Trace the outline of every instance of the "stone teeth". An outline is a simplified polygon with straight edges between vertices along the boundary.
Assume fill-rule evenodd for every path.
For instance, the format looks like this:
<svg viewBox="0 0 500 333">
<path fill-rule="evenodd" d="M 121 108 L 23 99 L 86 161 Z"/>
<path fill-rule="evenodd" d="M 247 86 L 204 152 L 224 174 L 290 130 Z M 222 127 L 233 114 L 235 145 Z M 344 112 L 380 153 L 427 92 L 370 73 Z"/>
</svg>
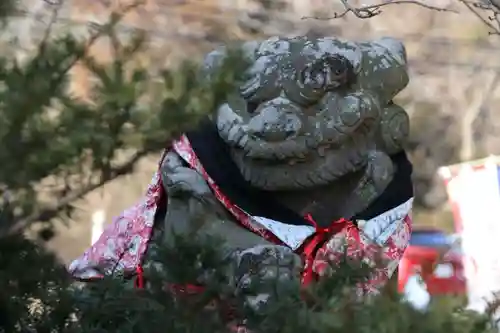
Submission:
<svg viewBox="0 0 500 333">
<path fill-rule="evenodd" d="M 324 145 L 320 145 L 317 149 L 318 154 L 319 156 L 324 157 L 326 154 L 326 150 L 328 150 L 331 146 L 330 144 L 326 144 Z"/>
<path fill-rule="evenodd" d="M 306 157 L 305 153 L 300 152 L 296 154 L 295 155 L 295 156 L 301 159 L 305 159 Z"/>
<path fill-rule="evenodd" d="M 324 157 L 325 155 L 325 150 L 326 150 L 324 146 L 319 146 L 321 147 L 318 147 L 317 151 L 319 156 Z"/>
<path fill-rule="evenodd" d="M 245 147 L 246 145 L 249 141 L 249 136 L 248 134 L 244 134 L 240 140 L 239 139 L 238 145 L 241 147 Z"/>
</svg>

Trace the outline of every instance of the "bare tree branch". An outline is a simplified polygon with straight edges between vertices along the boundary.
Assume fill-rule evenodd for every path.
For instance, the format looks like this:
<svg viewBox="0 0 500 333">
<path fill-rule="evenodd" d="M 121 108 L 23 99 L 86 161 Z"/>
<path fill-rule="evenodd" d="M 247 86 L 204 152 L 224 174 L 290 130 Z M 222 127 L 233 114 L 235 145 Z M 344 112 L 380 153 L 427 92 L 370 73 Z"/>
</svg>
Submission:
<svg viewBox="0 0 500 333">
<path fill-rule="evenodd" d="M 42 1 L 48 4 L 48 5 L 61 6 L 63 2 L 62 0 L 44 0 Z"/>
<path fill-rule="evenodd" d="M 304 19 L 330 20 L 345 17 L 348 13 L 352 13 L 356 17 L 362 19 L 367 19 L 379 15 L 382 11 L 382 7 L 392 5 L 405 4 L 414 5 L 431 10 L 442 12 L 460 13 L 456 10 L 448 7 L 443 7 L 431 5 L 418 0 L 381 0 L 384 2 L 378 4 L 357 6 L 353 5 L 350 0 L 339 0 L 344 9 L 340 12 L 336 12 L 331 16 L 322 17 L 316 16 L 306 16 L 301 18 Z M 491 30 L 490 34 L 500 35 L 500 0 L 456 0 L 463 5 Z"/>
<path fill-rule="evenodd" d="M 470 11 L 483 23 L 492 31 L 488 33 L 497 35 L 500 34 L 500 0 L 479 0 L 475 1 L 465 0 L 458 0 L 458 2 L 462 4 Z M 483 12 L 489 13 L 487 15 L 481 14 Z"/>
<path fill-rule="evenodd" d="M 474 129 L 473 124 L 482 108 L 491 97 L 492 92 L 497 85 L 500 78 L 500 72 L 493 72 L 485 79 L 480 81 L 484 82 L 484 87 L 473 89 L 476 84 L 471 81 L 467 88 L 462 93 L 472 90 L 473 92 L 472 99 L 465 109 L 461 122 L 461 138 L 460 157 L 461 161 L 471 160 L 474 156 L 475 149 L 474 134 Z"/>
<path fill-rule="evenodd" d="M 349 13 L 351 13 L 357 17 L 357 18 L 364 19 L 370 18 L 378 15 L 382 12 L 381 8 L 385 6 L 392 5 L 405 4 L 414 5 L 428 9 L 443 12 L 448 12 L 459 13 L 456 10 L 448 8 L 429 5 L 419 1 L 415 0 L 389 0 L 382 3 L 357 7 L 350 4 L 349 0 L 340 0 L 344 8 L 343 12 L 334 13 L 334 15 L 329 17 L 303 17 L 303 19 L 311 18 L 321 20 L 327 20 L 341 18 L 345 16 Z"/>
<path fill-rule="evenodd" d="M 490 17 L 485 17 L 479 13 L 480 10 L 484 11 L 493 10 L 493 7 L 489 1 L 483 2 L 476 2 L 465 0 L 457 0 L 461 3 L 492 31 L 490 31 L 490 34 L 499 34 L 500 32 L 499 28 L 494 25 L 493 22 L 496 18 L 496 14 Z"/>
</svg>

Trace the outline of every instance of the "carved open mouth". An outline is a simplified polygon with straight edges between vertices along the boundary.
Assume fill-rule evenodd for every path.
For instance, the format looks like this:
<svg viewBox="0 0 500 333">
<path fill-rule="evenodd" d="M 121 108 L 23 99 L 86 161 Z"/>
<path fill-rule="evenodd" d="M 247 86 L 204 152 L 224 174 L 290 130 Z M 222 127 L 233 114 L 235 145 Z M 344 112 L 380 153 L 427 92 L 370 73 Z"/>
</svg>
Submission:
<svg viewBox="0 0 500 333">
<path fill-rule="evenodd" d="M 298 154 L 290 157 L 270 159 L 268 158 L 255 157 L 250 153 L 246 153 L 243 149 L 239 148 L 234 149 L 246 159 L 251 159 L 255 165 L 268 166 L 279 166 L 288 165 L 292 166 L 297 165 L 303 165 L 315 160 L 325 157 L 329 151 L 339 150 L 339 146 L 327 143 L 322 143 L 314 149 L 310 149 L 306 151 L 302 154 Z"/>
<path fill-rule="evenodd" d="M 285 159 L 267 159 L 248 157 L 242 149 L 232 149 L 232 153 L 233 159 L 237 165 L 245 179 L 255 186 L 267 190 L 286 190 L 318 186 L 327 185 L 339 179 L 349 173 L 362 169 L 366 164 L 367 140 L 349 140 L 340 148 L 330 144 L 321 144 L 315 149 L 311 149 L 300 158 L 292 157 Z"/>
<path fill-rule="evenodd" d="M 332 137 L 326 137 L 319 133 L 307 133 L 280 141 L 269 142 L 257 136 L 249 134 L 244 124 L 235 122 L 219 128 L 221 136 L 228 144 L 246 159 L 251 159 L 261 165 L 272 165 L 287 164 L 292 165 L 305 163 L 309 160 L 325 157 L 329 151 L 341 149 L 346 140 L 350 140 L 353 136 L 361 139 L 367 137 L 373 129 L 376 118 L 367 118 L 355 128 L 357 129 Z M 284 136 L 292 137 L 292 133 L 285 133 Z"/>
</svg>

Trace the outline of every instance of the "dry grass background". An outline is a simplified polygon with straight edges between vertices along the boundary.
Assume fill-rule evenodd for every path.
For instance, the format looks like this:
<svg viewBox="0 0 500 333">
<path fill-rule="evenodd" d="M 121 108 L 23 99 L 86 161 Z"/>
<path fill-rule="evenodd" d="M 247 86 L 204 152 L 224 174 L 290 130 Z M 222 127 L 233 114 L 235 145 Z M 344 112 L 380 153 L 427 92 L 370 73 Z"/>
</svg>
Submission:
<svg viewBox="0 0 500 333">
<path fill-rule="evenodd" d="M 408 105 L 409 113 L 414 114 L 419 101 L 434 103 L 451 117 L 451 127 L 461 117 L 460 110 L 470 104 L 470 90 L 479 91 L 483 88 L 481 78 L 499 70 L 496 54 L 499 47 L 498 39 L 488 38 L 487 31 L 471 14 L 464 11 L 458 15 L 435 12 L 411 5 L 385 7 L 383 14 L 368 20 L 361 20 L 351 17 L 335 20 L 321 20 L 338 9 L 337 2 L 329 0 L 260 0 L 147 0 L 144 5 L 128 14 L 120 26 L 121 31 L 125 34 L 135 26 L 150 32 L 150 46 L 138 61 L 139 65 L 154 69 L 168 66 L 187 57 L 199 57 L 217 44 L 227 40 L 255 38 L 275 34 L 320 34 L 360 39 L 388 35 L 400 38 L 407 44 L 413 80 L 402 97 L 412 101 Z M 157 166 L 159 155 L 154 154 L 141 160 L 134 173 L 115 180 L 100 189 L 89 194 L 76 203 L 77 210 L 73 220 L 66 224 L 56 222 L 57 236 L 46 245 L 54 251 L 66 262 L 78 256 L 90 243 L 91 215 L 98 210 L 105 210 L 108 221 L 132 204 L 143 194 Z M 77 34 L 85 34 L 88 22 L 104 22 L 112 10 L 127 3 L 119 0 L 66 0 L 60 11 L 57 26 L 58 31 L 71 31 Z M 25 15 L 10 24 L 11 35 L 15 35 L 23 48 L 28 48 L 39 35 L 40 25 L 47 24 L 48 11 L 41 0 L 25 0 L 24 5 Z M 83 67 L 78 66 L 73 70 L 72 91 L 85 97 L 92 79 Z M 102 40 L 93 47 L 92 54 L 104 62 L 109 61 L 111 54 L 107 40 Z M 426 213 L 418 220 L 425 224 L 438 225 L 450 220 L 449 213 L 445 209 L 443 215 Z M 490 152 L 498 146 L 497 139 L 488 144 L 487 139 L 481 148 Z M 433 0 L 432 5 L 453 6 L 455 1 Z M 477 83 L 473 86 L 465 84 L 472 77 L 477 77 Z M 489 105 L 495 103 L 500 93 L 495 91 L 493 99 L 488 101 Z M 418 164 L 428 157 L 424 151 L 421 157 L 416 156 Z M 304 16 L 320 16 L 320 19 L 303 19 Z M 491 118 L 500 125 L 499 116 Z M 452 132 L 449 140 L 457 140 Z M 275 9 L 265 7 L 271 3 Z M 496 137 L 492 131 L 488 137 Z"/>
</svg>

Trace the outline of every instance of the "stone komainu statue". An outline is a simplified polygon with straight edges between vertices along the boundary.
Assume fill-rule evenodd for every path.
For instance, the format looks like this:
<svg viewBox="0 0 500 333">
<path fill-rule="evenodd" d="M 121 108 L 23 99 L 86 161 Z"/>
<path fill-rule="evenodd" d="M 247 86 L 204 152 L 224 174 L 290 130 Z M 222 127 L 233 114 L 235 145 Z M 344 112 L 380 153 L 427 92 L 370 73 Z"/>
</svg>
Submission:
<svg viewBox="0 0 500 333">
<path fill-rule="evenodd" d="M 239 94 L 230 98 L 218 108 L 216 115 L 166 148 L 159 167 L 144 197 L 137 205 L 126 210 L 106 229 L 98 241 L 70 265 L 69 270 L 78 279 L 89 279 L 108 274 L 114 269 L 133 273 L 138 267 L 151 265 L 149 254 L 163 242 L 171 242 L 173 233 L 195 233 L 223 237 L 227 242 L 221 249 L 234 258 L 235 268 L 232 272 L 236 285 L 247 283 L 252 274 L 244 268 L 250 263 L 269 276 L 287 279 L 299 279 L 306 284 L 329 273 L 333 263 L 345 254 L 377 264 L 370 282 L 359 289 L 364 294 L 376 292 L 393 273 L 408 243 L 411 230 L 411 211 L 413 192 L 411 180 L 412 167 L 401 147 L 409 132 L 409 119 L 403 108 L 393 103 L 393 98 L 409 83 L 404 45 L 395 39 L 385 38 L 369 42 L 348 42 L 332 38 L 274 38 L 263 41 L 242 44 L 244 52 L 251 62 L 246 82 L 239 88 Z M 207 75 L 218 66 L 226 51 L 221 49 L 208 54 L 204 63 Z"/>
</svg>

